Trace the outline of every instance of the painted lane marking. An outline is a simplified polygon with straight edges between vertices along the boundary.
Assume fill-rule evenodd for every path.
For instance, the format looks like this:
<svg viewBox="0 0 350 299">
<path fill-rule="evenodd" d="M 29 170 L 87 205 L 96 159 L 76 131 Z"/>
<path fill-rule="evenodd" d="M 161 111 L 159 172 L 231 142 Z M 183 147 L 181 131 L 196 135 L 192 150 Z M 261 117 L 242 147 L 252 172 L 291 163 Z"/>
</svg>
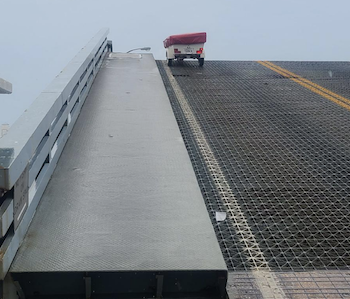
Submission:
<svg viewBox="0 0 350 299">
<path fill-rule="evenodd" d="M 310 81 L 295 74 L 276 65 L 270 62 L 264 61 L 257 61 L 258 63 L 291 80 L 306 88 L 315 93 L 329 100 L 350 111 L 350 100 L 335 93 L 321 86 Z"/>
</svg>

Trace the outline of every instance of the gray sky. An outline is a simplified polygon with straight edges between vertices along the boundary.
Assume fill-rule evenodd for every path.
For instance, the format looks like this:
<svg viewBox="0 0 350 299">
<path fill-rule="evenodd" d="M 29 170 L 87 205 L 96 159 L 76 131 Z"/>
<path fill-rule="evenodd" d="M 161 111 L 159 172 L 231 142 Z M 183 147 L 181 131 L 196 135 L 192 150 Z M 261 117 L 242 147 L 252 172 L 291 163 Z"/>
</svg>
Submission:
<svg viewBox="0 0 350 299">
<path fill-rule="evenodd" d="M 13 83 L 13 95 L 0 95 L 0 123 L 12 124 L 99 29 L 103 27 L 110 27 L 109 39 L 113 41 L 114 51 L 123 52 L 137 47 L 150 46 L 156 59 L 164 59 L 165 53 L 162 42 L 168 35 L 188 32 L 207 31 L 208 40 L 205 46 L 207 60 L 334 60 L 347 61 L 350 56 L 349 14 L 350 8 L 349 0 L 229 0 L 204 0 L 198 1 L 178 0 L 174 1 L 160 0 L 33 0 L 10 1 L 0 0 L 0 77 Z"/>
</svg>

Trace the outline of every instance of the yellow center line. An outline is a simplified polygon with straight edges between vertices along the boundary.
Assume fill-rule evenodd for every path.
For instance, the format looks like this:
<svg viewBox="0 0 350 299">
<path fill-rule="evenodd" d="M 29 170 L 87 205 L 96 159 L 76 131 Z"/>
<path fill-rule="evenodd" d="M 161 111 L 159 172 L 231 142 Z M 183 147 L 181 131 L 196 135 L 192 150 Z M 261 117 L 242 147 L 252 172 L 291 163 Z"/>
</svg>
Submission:
<svg viewBox="0 0 350 299">
<path fill-rule="evenodd" d="M 258 61 L 258 63 L 278 73 L 286 78 L 288 78 L 297 83 L 317 94 L 318 94 L 329 100 L 350 111 L 350 100 L 335 93 L 312 82 L 293 73 L 274 64 L 270 62 L 264 61 Z"/>
<path fill-rule="evenodd" d="M 297 77 L 302 81 L 328 94 L 340 100 L 349 104 L 350 104 L 350 100 L 325 88 L 311 81 L 297 75 L 272 63 L 273 62 L 266 61 L 265 63 L 269 64 L 271 66 L 283 71 L 293 77 Z"/>
</svg>

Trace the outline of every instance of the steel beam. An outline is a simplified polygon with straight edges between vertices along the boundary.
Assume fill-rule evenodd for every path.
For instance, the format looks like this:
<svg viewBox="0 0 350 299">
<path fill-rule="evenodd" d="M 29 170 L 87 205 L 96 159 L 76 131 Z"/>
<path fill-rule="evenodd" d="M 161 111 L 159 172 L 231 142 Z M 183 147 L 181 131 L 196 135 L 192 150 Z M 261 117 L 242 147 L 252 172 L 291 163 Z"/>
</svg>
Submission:
<svg viewBox="0 0 350 299">
<path fill-rule="evenodd" d="M 12 92 L 12 84 L 9 82 L 1 78 L 0 79 L 0 94 L 11 94 Z"/>
</svg>

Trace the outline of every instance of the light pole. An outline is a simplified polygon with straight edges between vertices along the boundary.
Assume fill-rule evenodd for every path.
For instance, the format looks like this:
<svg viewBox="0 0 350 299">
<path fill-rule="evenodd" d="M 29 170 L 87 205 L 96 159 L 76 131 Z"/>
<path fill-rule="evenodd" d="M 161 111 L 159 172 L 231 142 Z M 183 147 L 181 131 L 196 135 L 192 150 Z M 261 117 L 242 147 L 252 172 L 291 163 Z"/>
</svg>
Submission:
<svg viewBox="0 0 350 299">
<path fill-rule="evenodd" d="M 1 78 L 0 79 L 0 94 L 11 94 L 12 92 L 12 84 L 9 82 Z"/>
<path fill-rule="evenodd" d="M 141 47 L 143 48 L 138 48 L 130 50 L 127 52 L 125 53 L 129 53 L 136 50 L 149 51 L 151 50 L 151 47 Z"/>
</svg>

